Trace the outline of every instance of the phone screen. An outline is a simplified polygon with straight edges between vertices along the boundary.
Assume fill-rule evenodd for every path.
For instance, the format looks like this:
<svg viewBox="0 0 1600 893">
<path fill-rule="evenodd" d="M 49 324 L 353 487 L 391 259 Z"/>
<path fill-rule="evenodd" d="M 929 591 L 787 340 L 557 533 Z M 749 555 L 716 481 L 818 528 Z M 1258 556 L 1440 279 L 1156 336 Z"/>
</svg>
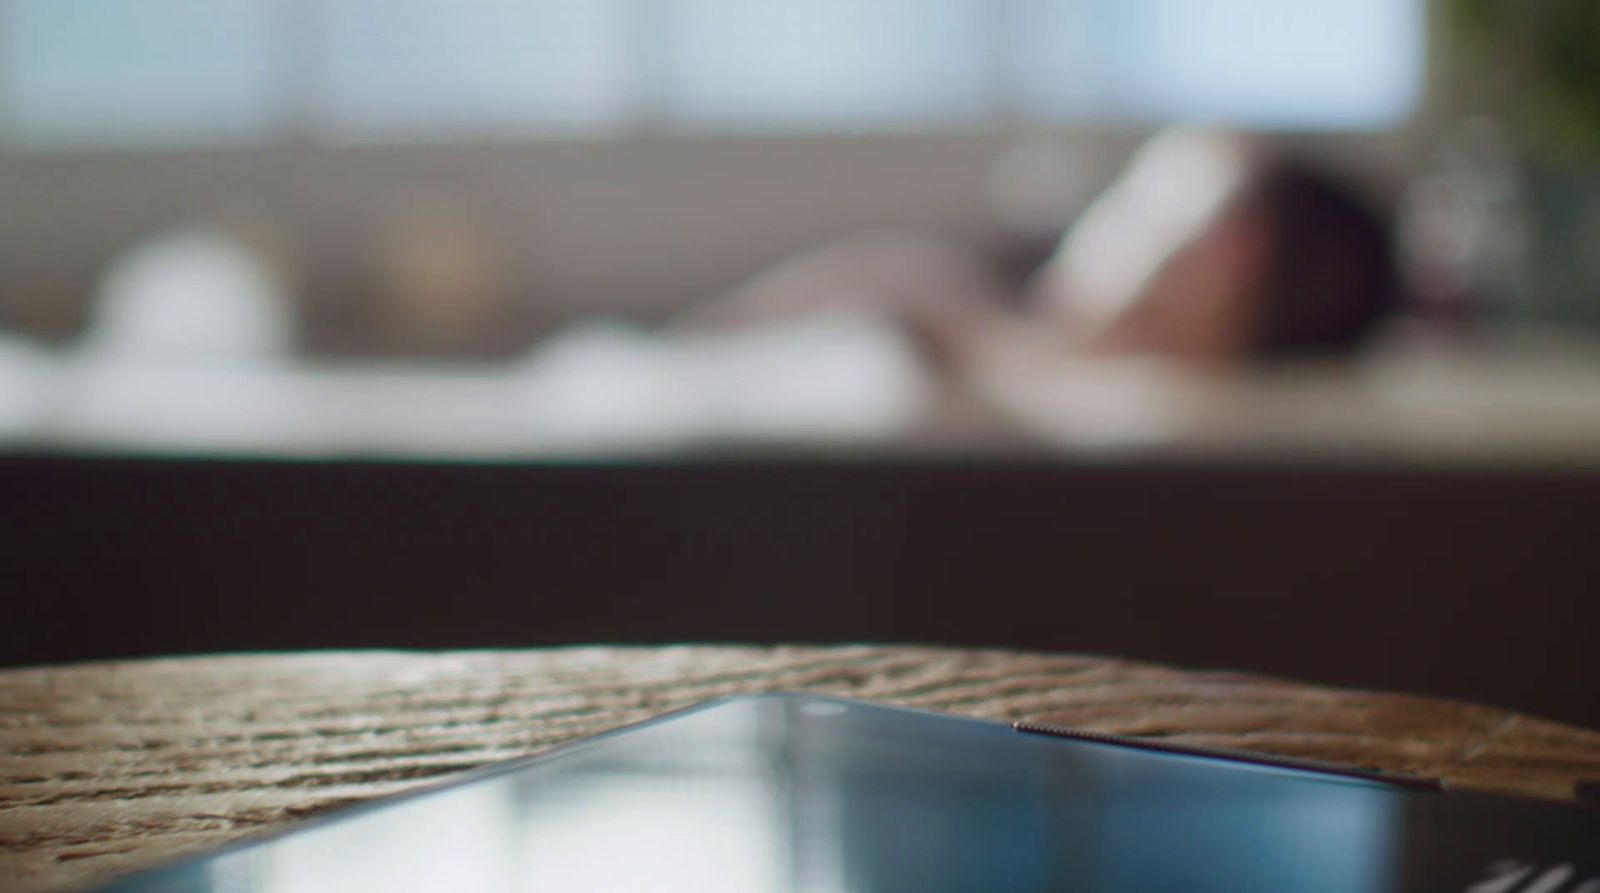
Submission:
<svg viewBox="0 0 1600 893">
<path fill-rule="evenodd" d="M 731 699 L 591 740 L 457 785 L 342 814 L 278 838 L 126 879 L 109 890 L 275 893 L 338 891 L 680 891 L 698 893 L 988 893 L 1182 891 L 1536 893 L 1600 893 L 1600 811 L 1479 795 L 1419 791 L 1373 782 L 1023 733 L 1001 724 L 797 695 Z"/>
</svg>

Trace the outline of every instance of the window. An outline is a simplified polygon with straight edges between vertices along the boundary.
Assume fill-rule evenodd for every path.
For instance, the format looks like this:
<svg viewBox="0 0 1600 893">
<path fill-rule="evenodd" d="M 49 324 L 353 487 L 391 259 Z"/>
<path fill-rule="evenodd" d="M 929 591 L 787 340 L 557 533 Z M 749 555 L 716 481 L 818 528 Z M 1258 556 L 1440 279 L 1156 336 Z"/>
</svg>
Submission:
<svg viewBox="0 0 1600 893">
<path fill-rule="evenodd" d="M 294 136 L 337 142 L 617 133 L 636 125 L 688 131 L 815 131 L 949 128 L 1015 120 L 1204 118 L 1265 126 L 1334 128 L 1382 126 L 1403 117 L 1417 100 L 1423 41 L 1420 0 L 588 0 L 0 0 L 0 138 L 22 145 L 260 142 Z"/>
<path fill-rule="evenodd" d="M 208 143 L 267 138 L 276 123 L 280 97 L 276 95 L 275 0 L 0 0 L 0 98 L 8 138 L 26 143 Z"/>
<path fill-rule="evenodd" d="M 848 126 L 900 126 L 920 123 L 970 121 L 983 115 L 990 95 L 984 32 L 989 0 L 770 0 L 674 0 L 666 20 L 667 88 L 663 101 L 665 115 L 693 126 L 812 129 Z"/>
<path fill-rule="evenodd" d="M 1395 0 L 1023 0 L 1014 4 L 1013 33 L 1016 91 L 1024 110 L 1047 118 L 1078 113 L 1153 119 L 1197 118 L 1268 127 L 1353 128 L 1382 126 L 1406 116 L 1419 98 L 1424 41 L 1422 3 Z"/>
<path fill-rule="evenodd" d="M 628 21 L 622 0 L 323 0 L 317 35 L 329 50 L 320 62 L 325 77 L 315 91 L 317 129 L 340 138 L 426 136 L 437 131 L 510 133 L 609 129 L 621 120 L 627 108 Z"/>
</svg>

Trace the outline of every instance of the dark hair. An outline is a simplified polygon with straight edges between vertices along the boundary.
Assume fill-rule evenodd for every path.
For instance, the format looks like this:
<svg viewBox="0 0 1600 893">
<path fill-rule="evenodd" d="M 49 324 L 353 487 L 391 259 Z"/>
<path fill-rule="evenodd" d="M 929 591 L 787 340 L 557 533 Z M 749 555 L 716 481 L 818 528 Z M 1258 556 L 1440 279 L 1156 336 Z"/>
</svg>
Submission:
<svg viewBox="0 0 1600 893">
<path fill-rule="evenodd" d="M 1353 190 L 1322 171 L 1300 162 L 1280 162 L 1265 171 L 1249 196 L 1266 213 L 1270 234 L 1269 258 L 1262 280 L 1254 354 L 1263 357 L 1348 350 L 1358 345 L 1400 302 L 1400 284 L 1389 225 L 1385 218 L 1368 207 Z"/>
</svg>

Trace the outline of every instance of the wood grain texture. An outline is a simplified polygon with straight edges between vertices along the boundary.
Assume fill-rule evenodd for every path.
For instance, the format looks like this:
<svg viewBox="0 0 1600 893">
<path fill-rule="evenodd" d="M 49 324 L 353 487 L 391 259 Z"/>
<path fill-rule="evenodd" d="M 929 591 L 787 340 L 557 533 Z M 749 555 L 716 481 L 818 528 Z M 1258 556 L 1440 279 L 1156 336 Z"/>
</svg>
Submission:
<svg viewBox="0 0 1600 893">
<path fill-rule="evenodd" d="M 396 791 L 492 761 L 513 758 L 718 695 L 777 690 L 814 691 L 994 719 L 1027 718 L 1069 726 L 1278 753 L 1437 776 L 1453 784 L 1563 798 L 1581 777 L 1600 778 L 1600 734 L 1486 707 L 1397 695 L 1329 689 L 1236 674 L 1190 672 L 1100 658 L 905 647 L 688 647 L 582 648 L 516 652 L 328 653 L 151 660 L 0 672 L 0 889 L 29 890 L 81 885 L 159 860 L 273 828 L 334 807 Z"/>
</svg>

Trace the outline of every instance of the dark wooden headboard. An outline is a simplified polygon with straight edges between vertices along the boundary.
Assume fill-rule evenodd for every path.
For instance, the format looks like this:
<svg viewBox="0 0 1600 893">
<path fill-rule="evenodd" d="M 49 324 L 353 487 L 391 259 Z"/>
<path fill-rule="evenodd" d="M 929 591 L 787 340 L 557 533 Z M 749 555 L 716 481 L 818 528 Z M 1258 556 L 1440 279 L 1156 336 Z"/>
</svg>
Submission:
<svg viewBox="0 0 1600 893">
<path fill-rule="evenodd" d="M 917 641 L 1093 652 L 1482 700 L 1600 727 L 1600 523 L 1600 473 L 1188 462 L 1074 463 L 1042 459 L 703 459 L 635 465 L 198 461 L 14 456 L 0 460 L 0 664 L 24 664 L 138 655 L 256 649 L 521 646 L 581 642 L 744 641 Z"/>
</svg>

